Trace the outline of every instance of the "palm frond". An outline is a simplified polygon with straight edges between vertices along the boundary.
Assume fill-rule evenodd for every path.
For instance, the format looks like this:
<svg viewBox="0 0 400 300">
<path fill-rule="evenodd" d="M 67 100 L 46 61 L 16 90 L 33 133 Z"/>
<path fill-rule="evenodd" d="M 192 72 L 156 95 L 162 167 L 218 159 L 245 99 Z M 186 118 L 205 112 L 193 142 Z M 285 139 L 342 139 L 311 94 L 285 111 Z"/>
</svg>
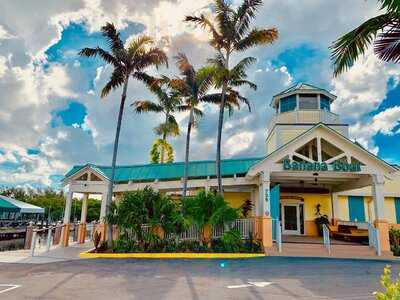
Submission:
<svg viewBox="0 0 400 300">
<path fill-rule="evenodd" d="M 247 77 L 246 70 L 250 65 L 255 63 L 257 60 L 256 58 L 252 57 L 245 57 L 234 66 L 229 72 L 230 73 L 229 76 L 231 80 L 238 80 L 243 79 Z"/>
<path fill-rule="evenodd" d="M 358 27 L 344 35 L 335 41 L 331 47 L 330 45 L 331 55 L 331 60 L 333 61 L 334 69 L 334 77 L 351 67 L 358 57 L 364 54 L 369 46 L 373 43 L 374 39 L 379 31 L 393 22 L 394 14 L 382 14 L 366 21 Z"/>
<path fill-rule="evenodd" d="M 94 48 L 84 48 L 79 51 L 78 55 L 88 57 L 97 57 L 97 56 L 101 57 L 104 61 L 117 67 L 119 66 L 119 63 L 115 57 L 107 51 L 98 47 Z"/>
<path fill-rule="evenodd" d="M 120 68 L 115 68 L 112 74 L 111 75 L 110 79 L 107 84 L 103 87 L 101 94 L 101 96 L 102 98 L 106 96 L 113 90 L 121 86 L 122 86 L 125 81 L 126 77 L 122 69 Z"/>
<path fill-rule="evenodd" d="M 255 17 L 255 14 L 260 6 L 261 6 L 263 1 L 261 0 L 244 0 L 237 10 L 235 18 L 236 18 L 236 30 L 239 37 L 243 37 L 244 34 L 248 32 L 250 25 L 251 20 Z"/>
<path fill-rule="evenodd" d="M 385 9 L 389 12 L 391 12 L 400 13 L 400 2 L 397 0 L 378 0 L 382 3 L 381 8 L 381 9 Z"/>
<path fill-rule="evenodd" d="M 169 121 L 165 122 L 160 124 L 154 128 L 154 133 L 155 131 L 156 135 L 163 136 L 161 135 L 172 136 L 177 136 L 180 134 L 180 130 L 179 126 L 174 118 L 173 122 Z"/>
<path fill-rule="evenodd" d="M 131 104 L 134 108 L 135 112 L 141 114 L 139 113 L 156 112 L 161 112 L 163 111 L 163 107 L 160 105 L 151 101 L 147 100 L 140 100 L 136 101 Z"/>
<path fill-rule="evenodd" d="M 196 84 L 198 88 L 198 93 L 199 97 L 207 93 L 209 89 L 210 89 L 214 82 L 214 78 L 216 71 L 217 71 L 215 66 L 205 66 L 197 71 L 196 74 Z"/>
<path fill-rule="evenodd" d="M 254 90 L 257 90 L 257 85 L 250 81 L 243 79 L 240 79 L 236 80 L 232 80 L 230 81 L 230 85 L 234 87 L 239 87 L 245 85 L 246 85 L 250 88 Z"/>
<path fill-rule="evenodd" d="M 400 28 L 398 23 L 397 25 L 389 29 L 385 29 L 385 31 L 379 34 L 377 38 L 374 42 L 374 50 L 378 57 L 382 60 L 387 62 L 391 62 L 400 63 Z"/>
<path fill-rule="evenodd" d="M 177 91 L 180 96 L 185 97 L 189 96 L 191 92 L 191 88 L 190 88 L 185 80 L 178 78 L 172 78 L 169 83 L 172 89 L 176 91 Z"/>
<path fill-rule="evenodd" d="M 214 6 L 215 14 L 216 14 L 215 18 L 217 22 L 219 31 L 224 38 L 233 39 L 235 34 L 234 22 L 233 18 L 234 14 L 234 12 L 231 8 L 229 3 L 228 3 L 224 0 L 215 0 Z"/>
<path fill-rule="evenodd" d="M 217 30 L 210 20 L 202 14 L 201 13 L 200 17 L 192 16 L 186 16 L 184 21 L 193 23 L 208 31 L 212 34 L 213 38 L 210 42 L 213 46 L 220 47 L 220 43 L 221 45 L 223 43 L 223 39 L 221 35 Z"/>
<path fill-rule="evenodd" d="M 260 29 L 254 28 L 256 29 L 251 30 L 248 34 L 236 43 L 235 42 L 234 48 L 238 51 L 243 51 L 255 46 L 262 45 L 270 44 L 274 42 L 278 37 L 278 31 L 276 28 L 266 29 Z"/>
<path fill-rule="evenodd" d="M 154 40 L 150 37 L 146 35 L 140 35 L 131 41 L 128 47 L 128 52 L 131 59 L 134 59 L 135 56 L 139 56 L 145 52 L 145 47 L 154 43 Z"/>
<path fill-rule="evenodd" d="M 177 108 L 177 111 L 182 112 L 189 111 L 191 108 L 191 106 L 186 104 L 181 104 L 183 105 L 179 105 Z"/>
<path fill-rule="evenodd" d="M 136 70 L 142 70 L 150 66 L 155 66 L 157 69 L 162 65 L 168 66 L 168 60 L 167 56 L 164 51 L 158 48 L 151 48 L 142 55 L 134 62 L 134 66 Z"/>
<path fill-rule="evenodd" d="M 120 38 L 120 33 L 118 33 L 114 25 L 114 24 L 107 22 L 106 25 L 101 28 L 102 35 L 107 39 L 109 47 L 110 47 L 113 53 L 119 50 L 124 49 L 124 46 L 122 41 Z"/>
<path fill-rule="evenodd" d="M 220 104 L 221 102 L 221 93 L 213 93 L 205 95 L 200 98 L 200 101 L 203 102 L 214 104 Z"/>
<path fill-rule="evenodd" d="M 228 89 L 227 95 L 226 102 L 239 108 L 240 108 L 240 104 L 245 104 L 248 108 L 249 112 L 251 112 L 251 106 L 250 102 L 247 98 L 243 96 L 237 91 L 230 88 L 231 89 Z"/>
</svg>

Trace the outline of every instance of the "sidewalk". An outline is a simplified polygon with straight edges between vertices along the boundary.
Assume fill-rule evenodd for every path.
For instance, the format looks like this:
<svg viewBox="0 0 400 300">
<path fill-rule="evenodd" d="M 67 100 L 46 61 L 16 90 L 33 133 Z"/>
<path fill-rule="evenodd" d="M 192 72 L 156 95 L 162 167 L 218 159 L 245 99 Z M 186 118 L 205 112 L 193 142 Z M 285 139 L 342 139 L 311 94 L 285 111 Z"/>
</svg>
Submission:
<svg viewBox="0 0 400 300">
<path fill-rule="evenodd" d="M 40 248 L 36 248 L 35 252 L 35 256 L 31 256 L 31 250 L 20 250 L 0 252 L 0 263 L 25 263 L 36 264 L 57 262 L 64 261 L 79 259 L 79 253 L 90 249 L 94 246 L 92 242 L 88 242 L 84 244 L 73 244 L 68 247 L 62 247 L 60 246 L 52 247 L 49 252 L 46 252 L 44 246 Z"/>
</svg>

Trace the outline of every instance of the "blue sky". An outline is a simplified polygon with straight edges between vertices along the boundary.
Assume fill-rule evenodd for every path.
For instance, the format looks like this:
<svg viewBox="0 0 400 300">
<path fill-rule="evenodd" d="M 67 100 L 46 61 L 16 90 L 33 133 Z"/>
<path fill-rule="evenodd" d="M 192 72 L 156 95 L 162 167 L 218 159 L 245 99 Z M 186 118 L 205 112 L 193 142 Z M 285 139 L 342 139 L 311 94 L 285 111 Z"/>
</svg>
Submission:
<svg viewBox="0 0 400 300">
<path fill-rule="evenodd" d="M 38 14 L 29 14 L 30 8 L 20 9 L 18 1 L 0 4 L 0 23 L 0 88 L 5 92 L 0 95 L 0 185 L 11 186 L 58 187 L 60 178 L 75 164 L 93 163 L 106 164 L 110 162 L 120 91 L 113 92 L 105 99 L 99 99 L 100 90 L 110 75 L 110 69 L 101 60 L 82 58 L 76 54 L 83 47 L 107 46 L 99 30 L 104 23 L 111 20 L 117 25 L 124 41 L 144 32 L 152 36 L 166 51 L 170 59 L 170 69 L 162 68 L 159 73 L 173 76 L 177 73 L 172 57 L 179 51 L 184 51 L 196 66 L 201 66 L 212 53 L 205 34 L 180 22 L 185 15 L 201 11 L 208 13 L 210 0 L 188 1 L 145 1 L 134 4 L 126 0 L 74 0 L 67 3 L 55 3 L 48 0 L 42 2 Z M 253 111 L 250 115 L 244 108 L 225 121 L 223 157 L 262 156 L 265 152 L 266 125 L 273 114 L 268 105 L 273 95 L 297 82 L 305 82 L 325 88 L 338 96 L 334 109 L 350 127 L 351 138 L 389 162 L 400 164 L 400 106 L 399 65 L 381 63 L 370 51 L 346 73 L 333 79 L 328 48 L 332 41 L 364 20 L 378 13 L 376 1 L 349 0 L 344 3 L 313 1 L 305 8 L 292 6 L 290 1 L 266 0 L 256 22 L 259 27 L 277 26 L 281 36 L 274 45 L 252 50 L 246 53 L 259 59 L 249 72 L 249 79 L 257 83 L 258 91 L 242 90 L 252 101 Z M 127 105 L 124 118 L 118 162 L 124 164 L 147 163 L 149 149 L 155 137 L 152 129 L 160 122 L 160 116 L 152 114 L 139 116 Z M 206 114 L 194 132 L 191 154 L 193 160 L 214 158 L 215 128 L 218 114 L 215 106 L 204 107 Z M 140 99 L 148 99 L 153 96 L 140 83 L 132 82 L 128 90 L 128 102 Z M 183 160 L 184 135 L 170 140 L 174 147 L 176 160 Z M 184 134 L 187 115 L 180 113 L 177 117 Z"/>
</svg>

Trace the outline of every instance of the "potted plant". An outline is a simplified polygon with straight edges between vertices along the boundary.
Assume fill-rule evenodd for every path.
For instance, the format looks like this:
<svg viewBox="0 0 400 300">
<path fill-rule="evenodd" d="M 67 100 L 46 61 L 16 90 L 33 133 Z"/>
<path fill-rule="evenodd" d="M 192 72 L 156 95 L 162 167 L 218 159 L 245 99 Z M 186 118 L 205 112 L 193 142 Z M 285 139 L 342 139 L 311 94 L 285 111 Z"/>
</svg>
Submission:
<svg viewBox="0 0 400 300">
<path fill-rule="evenodd" d="M 321 204 L 317 204 L 316 207 L 316 217 L 315 221 L 317 228 L 319 236 L 323 236 L 323 226 L 324 224 L 328 225 L 329 223 L 329 219 L 327 215 L 326 214 L 322 215 L 321 212 Z"/>
</svg>

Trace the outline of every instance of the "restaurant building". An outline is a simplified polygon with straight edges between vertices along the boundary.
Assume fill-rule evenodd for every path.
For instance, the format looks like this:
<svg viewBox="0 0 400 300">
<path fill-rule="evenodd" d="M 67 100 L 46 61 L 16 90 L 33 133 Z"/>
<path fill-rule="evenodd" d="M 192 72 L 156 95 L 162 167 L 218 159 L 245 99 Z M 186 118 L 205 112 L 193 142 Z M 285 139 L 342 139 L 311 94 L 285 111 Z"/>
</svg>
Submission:
<svg viewBox="0 0 400 300">
<path fill-rule="evenodd" d="M 275 236 L 273 220 L 280 220 L 282 236 L 312 237 L 318 235 L 318 230 L 315 220 L 318 215 L 327 215 L 332 225 L 347 223 L 362 228 L 370 223 L 379 231 L 380 248 L 382 252 L 390 252 L 388 229 L 400 223 L 400 172 L 398 167 L 383 160 L 349 138 L 349 126 L 342 121 L 339 116 L 331 111 L 332 103 L 336 100 L 336 96 L 325 90 L 308 84 L 299 83 L 274 96 L 270 105 L 276 111 L 268 126 L 266 134 L 266 154 L 262 157 L 222 160 L 222 173 L 225 199 L 234 207 L 239 207 L 248 199 L 254 204 L 252 215 L 262 222 L 262 238 L 265 248 L 272 247 Z M 124 192 L 138 190 L 148 186 L 165 193 L 178 196 L 181 192 L 184 162 L 163 164 L 147 164 L 116 167 L 114 198 L 118 199 Z M 72 198 L 74 193 L 83 193 L 83 206 L 86 207 L 89 194 L 102 194 L 102 202 L 100 220 L 104 217 L 107 186 L 111 171 L 111 167 L 88 164 L 81 166 L 75 166 L 65 175 L 64 184 L 68 189 L 64 223 L 69 224 Z M 200 189 L 212 190 L 217 188 L 214 161 L 191 161 L 189 167 L 189 180 L 188 185 L 190 193 L 194 193 Z M 81 224 L 86 222 L 86 210 L 82 209 Z"/>
</svg>

